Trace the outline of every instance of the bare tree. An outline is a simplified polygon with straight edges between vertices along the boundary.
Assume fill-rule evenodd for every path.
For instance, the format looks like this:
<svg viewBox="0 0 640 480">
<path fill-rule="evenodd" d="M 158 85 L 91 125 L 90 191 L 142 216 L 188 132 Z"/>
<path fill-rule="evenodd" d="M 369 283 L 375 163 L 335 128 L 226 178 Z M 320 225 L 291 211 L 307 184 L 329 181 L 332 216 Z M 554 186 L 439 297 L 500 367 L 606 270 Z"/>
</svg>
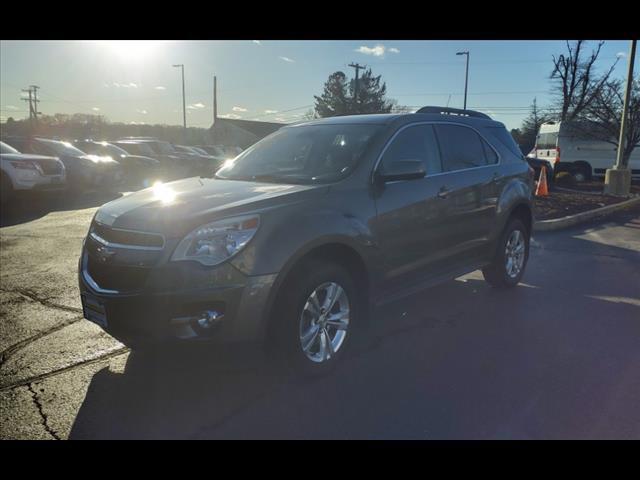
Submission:
<svg viewBox="0 0 640 480">
<path fill-rule="evenodd" d="M 560 121 L 572 120 L 579 116 L 593 101 L 608 80 L 617 63 L 617 58 L 606 74 L 596 77 L 594 65 L 605 42 L 600 41 L 589 57 L 585 57 L 584 51 L 585 40 L 579 40 L 572 45 L 569 41 L 566 42 L 567 54 L 561 54 L 557 57 L 553 56 L 554 68 L 550 76 L 551 80 L 556 80 L 555 90 L 559 97 L 558 106 Z"/>
<path fill-rule="evenodd" d="M 576 127 L 584 134 L 592 138 L 607 142 L 618 147 L 624 101 L 625 83 L 621 80 L 613 80 L 604 84 L 589 106 L 581 117 L 582 121 L 577 123 Z M 627 167 L 634 148 L 638 147 L 640 142 L 640 76 L 633 80 L 630 101 L 628 107 L 627 126 L 622 161 L 623 166 Z"/>
</svg>

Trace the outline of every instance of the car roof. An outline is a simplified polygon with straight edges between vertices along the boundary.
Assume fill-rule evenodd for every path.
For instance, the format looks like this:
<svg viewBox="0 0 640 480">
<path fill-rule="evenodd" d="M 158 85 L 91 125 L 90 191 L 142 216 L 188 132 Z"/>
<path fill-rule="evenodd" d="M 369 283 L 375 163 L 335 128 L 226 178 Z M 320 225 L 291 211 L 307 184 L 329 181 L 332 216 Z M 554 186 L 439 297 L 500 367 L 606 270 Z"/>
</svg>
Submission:
<svg viewBox="0 0 640 480">
<path fill-rule="evenodd" d="M 330 117 L 308 121 L 291 125 L 285 128 L 294 128 L 299 126 L 318 125 L 348 124 L 361 125 L 369 124 L 378 125 L 389 125 L 393 123 L 397 123 L 401 124 L 419 121 L 431 121 L 461 123 L 472 125 L 497 126 L 503 126 L 502 123 L 489 118 L 451 114 L 429 113 L 404 113 L 400 114 L 376 114 L 354 115 Z"/>
</svg>

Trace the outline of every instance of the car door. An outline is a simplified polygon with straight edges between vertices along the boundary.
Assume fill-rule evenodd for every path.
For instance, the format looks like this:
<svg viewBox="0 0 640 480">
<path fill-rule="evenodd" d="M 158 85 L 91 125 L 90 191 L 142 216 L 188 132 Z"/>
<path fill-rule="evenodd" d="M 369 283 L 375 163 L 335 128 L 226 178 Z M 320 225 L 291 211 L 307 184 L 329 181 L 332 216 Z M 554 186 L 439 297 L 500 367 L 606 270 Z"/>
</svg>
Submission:
<svg viewBox="0 0 640 480">
<path fill-rule="evenodd" d="M 446 209 L 447 250 L 443 255 L 452 266 L 470 262 L 473 258 L 481 253 L 481 249 L 485 246 L 494 223 L 498 185 L 501 179 L 495 167 L 498 159 L 497 155 L 475 129 L 461 124 L 443 123 L 435 125 L 436 132 L 442 157 L 443 171 L 442 175 L 443 185 L 443 195 L 447 196 Z M 488 151 L 493 153 L 490 165 L 487 158 Z"/>
<path fill-rule="evenodd" d="M 444 200 L 438 195 L 443 185 L 442 168 L 438 146 L 432 124 L 413 124 L 399 130 L 385 148 L 376 170 L 383 173 L 392 161 L 421 160 L 425 166 L 426 177 L 418 179 L 388 182 L 377 185 L 375 196 L 377 215 L 373 223 L 373 231 L 382 254 L 382 269 L 386 290 L 396 290 L 423 279 L 429 270 L 428 266 L 447 245 L 446 217 L 444 213 Z"/>
</svg>

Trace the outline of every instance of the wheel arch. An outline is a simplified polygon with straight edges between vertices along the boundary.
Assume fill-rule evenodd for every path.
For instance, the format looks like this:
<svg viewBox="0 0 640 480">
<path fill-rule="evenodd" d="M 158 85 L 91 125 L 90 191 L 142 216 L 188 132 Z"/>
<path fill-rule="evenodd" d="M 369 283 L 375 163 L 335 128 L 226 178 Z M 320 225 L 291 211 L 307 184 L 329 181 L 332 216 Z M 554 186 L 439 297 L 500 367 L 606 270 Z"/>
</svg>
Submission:
<svg viewBox="0 0 640 480">
<path fill-rule="evenodd" d="M 274 311 L 283 292 L 282 287 L 289 278 L 303 266 L 305 262 L 315 259 L 323 261 L 332 261 L 346 268 L 353 277 L 355 285 L 362 289 L 361 301 L 364 306 L 368 307 L 371 289 L 371 273 L 363 255 L 354 244 L 347 239 L 338 238 L 320 240 L 301 248 L 290 258 L 276 277 L 267 301 L 266 316 L 264 324 L 265 334 L 269 333 Z"/>
</svg>

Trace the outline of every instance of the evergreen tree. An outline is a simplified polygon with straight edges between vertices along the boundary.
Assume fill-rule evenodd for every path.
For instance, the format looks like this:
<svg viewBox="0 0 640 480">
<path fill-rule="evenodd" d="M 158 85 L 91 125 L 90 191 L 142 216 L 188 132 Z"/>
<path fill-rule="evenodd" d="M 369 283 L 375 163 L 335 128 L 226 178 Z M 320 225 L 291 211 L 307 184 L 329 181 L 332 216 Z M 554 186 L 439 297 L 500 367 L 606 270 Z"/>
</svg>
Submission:
<svg viewBox="0 0 640 480">
<path fill-rule="evenodd" d="M 357 97 L 355 97 L 356 87 L 355 78 L 348 81 L 345 74 L 340 71 L 331 74 L 325 83 L 323 92 L 321 96 L 315 96 L 315 111 L 318 116 L 325 117 L 354 114 L 389 113 L 393 106 L 393 101 L 386 99 L 386 83 L 381 82 L 381 75 L 373 76 L 371 69 L 367 69 L 358 80 Z"/>
</svg>

